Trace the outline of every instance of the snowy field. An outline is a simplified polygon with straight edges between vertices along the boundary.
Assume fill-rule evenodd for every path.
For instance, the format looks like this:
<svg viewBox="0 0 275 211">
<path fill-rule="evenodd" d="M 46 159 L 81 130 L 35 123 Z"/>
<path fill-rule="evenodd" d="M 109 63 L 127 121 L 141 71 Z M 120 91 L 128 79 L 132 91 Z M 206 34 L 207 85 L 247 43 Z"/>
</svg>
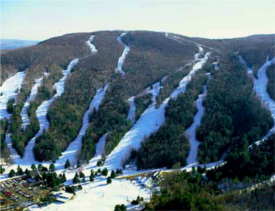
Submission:
<svg viewBox="0 0 275 211">
<path fill-rule="evenodd" d="M 128 99 L 128 100 L 130 107 L 127 118 L 129 121 L 130 119 L 133 124 L 135 121 L 136 107 L 134 99 L 135 101 L 135 97 L 132 97 Z"/>
</svg>

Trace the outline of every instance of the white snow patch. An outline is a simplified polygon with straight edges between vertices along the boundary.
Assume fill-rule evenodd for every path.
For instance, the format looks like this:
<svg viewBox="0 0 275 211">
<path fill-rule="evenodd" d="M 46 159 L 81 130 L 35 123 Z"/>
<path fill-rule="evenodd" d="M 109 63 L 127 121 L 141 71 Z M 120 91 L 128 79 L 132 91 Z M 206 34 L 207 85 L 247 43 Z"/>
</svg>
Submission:
<svg viewBox="0 0 275 211">
<path fill-rule="evenodd" d="M 119 42 L 125 46 L 124 50 L 118 61 L 118 65 L 115 71 L 116 72 L 117 72 L 121 73 L 122 77 L 125 73 L 122 68 L 127 55 L 130 50 L 129 46 L 128 46 L 122 42 L 121 38 L 127 33 L 124 33 L 122 34 L 117 38 L 118 42 Z"/>
<path fill-rule="evenodd" d="M 196 55 L 195 53 L 194 59 L 195 57 L 195 61 L 198 61 L 200 56 L 203 55 L 203 51 L 204 51 L 202 47 L 199 45 L 198 44 L 199 51 Z"/>
<path fill-rule="evenodd" d="M 32 87 L 31 92 L 26 102 L 25 102 L 21 112 L 22 126 L 22 127 L 25 131 L 26 128 L 30 123 L 29 117 L 27 112 L 31 102 L 32 101 L 34 100 L 37 94 L 38 90 L 38 89 L 41 85 L 42 84 L 43 76 L 35 80 L 34 86 Z"/>
<path fill-rule="evenodd" d="M 86 41 L 86 43 L 89 47 L 93 55 L 94 54 L 98 52 L 98 51 L 95 46 L 95 45 L 92 44 L 92 43 L 94 39 L 95 35 L 91 35 L 88 41 Z"/>
<path fill-rule="evenodd" d="M 29 142 L 25 149 L 24 157 L 22 159 L 18 157 L 13 157 L 15 164 L 21 165 L 23 166 L 30 165 L 33 163 L 38 163 L 35 159 L 33 153 L 33 146 L 34 148 L 36 138 L 42 135 L 43 131 L 48 129 L 49 127 L 49 122 L 47 119 L 47 114 L 48 110 L 54 101 L 63 94 L 64 90 L 65 82 L 73 67 L 77 64 L 78 60 L 79 59 L 75 59 L 70 62 L 70 63 L 67 69 L 63 71 L 63 75 L 64 75 L 54 86 L 56 93 L 50 100 L 46 101 L 45 101 L 40 105 L 36 111 L 36 115 L 38 119 L 40 128 L 38 132 Z"/>
<path fill-rule="evenodd" d="M 133 124 L 135 120 L 136 107 L 135 102 L 135 100 L 134 102 L 135 98 L 134 96 L 128 99 L 128 100 L 130 107 L 127 118 L 129 121 L 130 119 Z"/>
<path fill-rule="evenodd" d="M 85 134 L 87 129 L 88 129 L 89 123 L 89 115 L 95 110 L 93 109 L 98 110 L 101 103 L 105 95 L 109 85 L 109 83 L 102 88 L 97 90 L 96 94 L 93 98 L 88 109 L 85 113 L 83 117 L 81 130 L 80 131 L 76 139 L 70 143 L 70 144 L 66 151 L 64 151 L 55 164 L 56 168 L 56 169 L 60 169 L 64 168 L 65 163 L 67 159 L 70 161 L 71 165 L 76 164 L 77 164 L 78 157 L 78 153 L 80 152 L 82 145 L 82 139 Z"/>
<path fill-rule="evenodd" d="M 0 101 L 0 120 L 4 118 L 5 118 L 9 119 L 11 115 L 7 112 L 7 104 L 10 99 L 16 99 L 17 96 L 20 91 L 21 87 L 25 77 L 25 71 L 23 72 L 19 72 L 17 73 L 13 76 L 6 80 L 0 88 L 0 94 L 1 92 Z"/>
</svg>

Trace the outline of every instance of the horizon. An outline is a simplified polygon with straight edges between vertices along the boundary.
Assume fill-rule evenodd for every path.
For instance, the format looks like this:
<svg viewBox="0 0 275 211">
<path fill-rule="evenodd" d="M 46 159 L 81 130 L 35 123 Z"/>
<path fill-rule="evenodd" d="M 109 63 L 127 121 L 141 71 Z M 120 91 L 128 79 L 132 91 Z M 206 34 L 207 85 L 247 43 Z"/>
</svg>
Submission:
<svg viewBox="0 0 275 211">
<path fill-rule="evenodd" d="M 138 30 L 162 32 L 174 33 L 184 35 L 190 37 L 200 37 L 212 39 L 226 39 L 244 37 L 261 34 L 274 34 L 275 32 L 273 28 L 275 17 L 274 13 L 275 5 L 273 1 L 217 1 L 178 1 L 174 2 L 160 1 L 114 1 L 51 1 L 38 0 L 26 1 L 22 0 L 10 1 L 5 0 L 1 2 L 1 39 L 8 39 L 31 40 L 42 41 L 54 37 L 61 36 L 65 34 L 109 30 L 114 30 L 133 31 Z"/>
</svg>

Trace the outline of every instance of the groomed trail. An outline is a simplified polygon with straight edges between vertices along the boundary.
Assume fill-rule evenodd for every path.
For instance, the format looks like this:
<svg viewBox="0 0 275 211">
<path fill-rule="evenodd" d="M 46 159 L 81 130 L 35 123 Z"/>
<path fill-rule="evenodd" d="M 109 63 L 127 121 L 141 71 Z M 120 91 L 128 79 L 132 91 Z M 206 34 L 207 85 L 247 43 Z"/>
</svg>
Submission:
<svg viewBox="0 0 275 211">
<path fill-rule="evenodd" d="M 95 35 L 91 35 L 89 39 L 89 40 L 86 41 L 86 43 L 90 49 L 92 54 L 94 54 L 98 52 L 98 51 L 95 46 L 95 45 L 92 44 L 93 41 L 95 37 Z"/>
<path fill-rule="evenodd" d="M 192 125 L 186 130 L 186 134 L 187 134 L 190 146 L 190 150 L 189 154 L 187 158 L 187 165 L 196 164 L 197 164 L 198 147 L 200 143 L 196 138 L 196 129 L 200 126 L 203 114 L 204 114 L 203 100 L 204 100 L 207 94 L 207 85 L 205 85 L 204 88 L 203 93 L 199 95 L 198 99 L 196 101 L 196 106 L 198 110 L 194 118 L 194 121 Z M 210 72 L 208 75 L 209 79 L 208 82 L 210 79 Z"/>
<path fill-rule="evenodd" d="M 28 111 L 31 101 L 33 101 L 35 98 L 38 92 L 38 89 L 41 85 L 43 80 L 43 76 L 35 80 L 35 82 L 31 90 L 31 92 L 27 100 L 24 104 L 24 105 L 20 114 L 21 115 L 22 123 L 22 128 L 25 130 L 28 125 L 30 124 L 30 120 L 28 115 Z"/>
<path fill-rule="evenodd" d="M 153 85 L 152 91 L 153 97 L 153 102 L 144 112 L 133 126 L 125 135 L 121 140 L 117 146 L 107 157 L 104 167 L 106 167 L 109 169 L 115 169 L 123 167 L 123 163 L 129 156 L 132 149 L 138 150 L 141 143 L 145 137 L 149 137 L 153 133 L 157 132 L 160 127 L 164 124 L 165 120 L 165 109 L 168 103 L 171 98 L 176 98 L 179 93 L 184 93 L 186 89 L 187 84 L 191 81 L 192 76 L 205 64 L 210 54 L 211 53 L 207 52 L 204 57 L 195 64 L 189 74 L 180 81 L 179 85 L 172 93 L 168 98 L 164 100 L 162 104 L 157 109 L 156 105 L 155 98 L 158 94 L 160 89 L 160 84 L 159 82 Z M 151 91 L 149 89 L 148 88 L 147 92 Z"/>
<path fill-rule="evenodd" d="M 271 60 L 266 59 L 268 60 L 259 68 L 257 76 L 258 76 L 258 79 L 256 79 L 253 75 L 253 70 L 247 66 L 247 64 L 245 60 L 240 56 L 239 55 L 240 62 L 246 67 L 247 71 L 248 74 L 253 78 L 254 84 L 254 89 L 256 93 L 260 98 L 265 104 L 268 109 L 270 110 L 271 114 L 272 117 L 274 121 L 274 125 L 262 139 L 254 143 L 259 144 L 265 140 L 274 133 L 275 133 L 275 104 L 274 100 L 272 100 L 267 92 L 267 89 L 268 79 L 266 75 L 266 71 L 269 66 L 273 64 L 275 64 L 275 58 L 274 58 Z"/>
<path fill-rule="evenodd" d="M 116 69 L 115 72 L 119 72 L 123 77 L 125 73 L 123 70 L 123 68 L 122 68 L 127 55 L 130 50 L 129 46 L 128 46 L 122 42 L 121 38 L 126 35 L 126 33 L 122 33 L 117 39 L 119 43 L 123 44 L 125 47 L 123 52 L 118 61 L 118 64 Z"/>
</svg>

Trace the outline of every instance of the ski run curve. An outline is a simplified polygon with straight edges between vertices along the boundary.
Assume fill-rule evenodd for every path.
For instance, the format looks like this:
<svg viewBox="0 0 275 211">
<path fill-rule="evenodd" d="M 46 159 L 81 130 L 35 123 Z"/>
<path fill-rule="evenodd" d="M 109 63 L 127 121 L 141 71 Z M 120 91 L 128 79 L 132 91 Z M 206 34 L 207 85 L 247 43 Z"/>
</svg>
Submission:
<svg viewBox="0 0 275 211">
<path fill-rule="evenodd" d="M 274 133 L 275 133 L 275 104 L 274 100 L 272 100 L 267 92 L 267 89 L 268 79 L 266 75 L 266 70 L 270 65 L 275 64 L 275 58 L 273 58 L 273 59 L 269 61 L 267 60 L 261 67 L 258 71 L 258 79 L 255 79 L 254 77 L 254 88 L 257 94 L 266 105 L 269 110 L 270 110 L 271 114 L 272 117 L 274 121 L 274 125 L 269 131 L 261 140 L 254 143 L 259 144 L 260 142 L 265 140 Z"/>
<path fill-rule="evenodd" d="M 27 112 L 31 102 L 32 101 L 34 100 L 38 92 L 38 89 L 41 85 L 43 80 L 43 76 L 35 80 L 34 86 L 32 87 L 31 92 L 26 102 L 25 102 L 20 115 L 21 115 L 22 123 L 22 127 L 25 131 L 26 128 L 30 123 L 29 117 Z"/>
<path fill-rule="evenodd" d="M 55 163 L 56 169 L 60 169 L 64 168 L 65 163 L 67 159 L 69 160 L 72 166 L 76 165 L 78 160 L 77 155 L 78 157 L 78 152 L 80 152 L 82 145 L 82 139 L 85 134 L 87 129 L 88 129 L 89 123 L 89 117 L 91 113 L 95 110 L 97 111 L 105 95 L 108 88 L 109 84 L 108 84 L 103 87 L 105 88 L 98 89 L 90 104 L 88 109 L 85 113 L 82 120 L 82 126 L 80 131 L 76 139 L 70 143 L 69 147 L 66 149 Z"/>
<path fill-rule="evenodd" d="M 17 157 L 13 158 L 15 163 L 15 164 L 22 165 L 30 165 L 34 163 L 38 163 L 35 159 L 33 153 L 33 146 L 34 148 L 36 138 L 37 138 L 42 135 L 43 131 L 48 129 L 50 125 L 47 119 L 47 114 L 48 110 L 54 101 L 63 94 L 64 90 L 65 82 L 73 67 L 77 64 L 78 60 L 79 59 L 75 59 L 71 61 L 66 70 L 63 70 L 63 76 L 54 86 L 56 93 L 50 100 L 46 101 L 45 101 L 40 105 L 36 111 L 36 115 L 38 119 L 40 128 L 38 132 L 29 142 L 25 149 L 24 157 L 23 158 Z"/>
<path fill-rule="evenodd" d="M 122 68 L 127 55 L 130 50 L 129 46 L 128 46 L 122 42 L 121 38 L 126 35 L 126 33 L 122 33 L 117 39 L 119 43 L 123 44 L 125 47 L 123 52 L 118 61 L 118 64 L 116 69 L 115 72 L 119 72 L 123 77 L 125 73 Z"/>
<path fill-rule="evenodd" d="M 197 127 L 201 124 L 201 120 L 204 112 L 204 108 L 202 104 L 203 101 L 206 96 L 207 92 L 207 89 L 205 84 L 203 93 L 199 95 L 198 99 L 196 101 L 196 106 L 198 110 L 194 118 L 194 121 L 192 125 L 186 130 L 186 134 L 187 134 L 190 146 L 190 149 L 189 154 L 187 158 L 187 165 L 195 164 L 197 163 L 198 147 L 200 143 L 196 138 L 196 131 Z M 208 74 L 209 79 L 210 81 L 210 74 Z"/>
<path fill-rule="evenodd" d="M 160 86 L 159 82 L 153 85 L 153 89 L 151 91 L 147 88 L 147 93 L 151 92 L 153 95 L 153 102 L 144 112 L 133 126 L 125 135 L 121 140 L 117 146 L 108 156 L 104 166 L 109 169 L 113 169 L 122 168 L 124 163 L 129 156 L 132 148 L 136 150 L 140 148 L 141 143 L 145 138 L 158 131 L 160 127 L 164 124 L 165 120 L 165 109 L 168 103 L 171 98 L 176 98 L 180 93 L 184 93 L 186 89 L 187 84 L 191 81 L 192 76 L 199 70 L 201 69 L 208 59 L 211 53 L 207 52 L 204 57 L 200 61 L 195 64 L 189 74 L 182 79 L 179 84 L 178 88 L 174 90 L 170 96 L 166 99 L 163 102 L 158 109 L 156 106 L 155 97 L 159 94 Z"/>
<path fill-rule="evenodd" d="M 98 52 L 98 51 L 95 46 L 95 45 L 92 44 L 92 43 L 94 39 L 95 35 L 91 35 L 88 41 L 86 41 L 86 43 L 90 49 L 92 54 L 94 54 Z"/>
</svg>

